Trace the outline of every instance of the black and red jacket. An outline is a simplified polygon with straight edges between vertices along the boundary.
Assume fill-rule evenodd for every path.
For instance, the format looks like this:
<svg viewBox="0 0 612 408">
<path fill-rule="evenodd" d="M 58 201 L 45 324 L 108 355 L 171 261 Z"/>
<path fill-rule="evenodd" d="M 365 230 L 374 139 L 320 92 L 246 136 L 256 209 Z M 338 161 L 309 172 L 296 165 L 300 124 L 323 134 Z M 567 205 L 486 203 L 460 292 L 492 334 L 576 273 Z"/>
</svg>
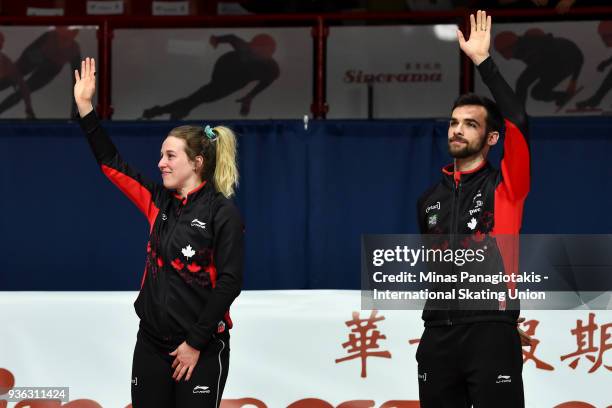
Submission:
<svg viewBox="0 0 612 408">
<path fill-rule="evenodd" d="M 493 60 L 489 57 L 477 67 L 484 82 L 490 90 L 505 120 L 502 161 L 499 169 L 495 169 L 486 161 L 472 171 L 454 172 L 453 163 L 443 168 L 441 181 L 429 189 L 419 198 L 417 206 L 419 227 L 422 234 L 435 234 L 445 240 L 442 245 L 452 248 L 487 248 L 484 264 L 478 266 L 478 273 L 495 274 L 502 272 L 509 274 L 518 273 L 518 236 L 521 226 L 524 202 L 530 187 L 530 155 L 527 134 L 527 117 L 523 105 L 501 75 Z M 426 326 L 501 320 L 515 323 L 519 313 L 517 303 L 495 301 L 484 301 L 482 310 L 475 310 L 473 303 L 469 308 L 459 302 L 427 302 L 422 316 Z M 474 290 L 486 289 L 497 290 L 491 285 L 477 284 L 467 288 Z M 462 285 L 445 284 L 438 288 L 457 288 Z M 504 283 L 505 289 L 514 288 L 514 283 Z M 456 273 L 462 269 L 453 265 L 451 273 Z"/>
<path fill-rule="evenodd" d="M 150 224 L 150 237 L 147 247 L 146 265 L 139 295 L 134 305 L 137 314 L 141 320 L 141 329 L 161 343 L 175 346 L 185 341 L 194 348 L 203 349 L 214 333 L 230 329 L 232 324 L 229 314 L 229 307 L 241 291 L 244 252 L 243 243 L 243 226 L 239 212 L 232 202 L 216 191 L 212 183 L 205 181 L 184 198 L 156 183 L 148 181 L 124 162 L 111 140 L 100 125 L 96 114 L 92 111 L 80 120 L 80 124 L 85 133 L 95 157 L 103 172 L 144 214 Z"/>
</svg>

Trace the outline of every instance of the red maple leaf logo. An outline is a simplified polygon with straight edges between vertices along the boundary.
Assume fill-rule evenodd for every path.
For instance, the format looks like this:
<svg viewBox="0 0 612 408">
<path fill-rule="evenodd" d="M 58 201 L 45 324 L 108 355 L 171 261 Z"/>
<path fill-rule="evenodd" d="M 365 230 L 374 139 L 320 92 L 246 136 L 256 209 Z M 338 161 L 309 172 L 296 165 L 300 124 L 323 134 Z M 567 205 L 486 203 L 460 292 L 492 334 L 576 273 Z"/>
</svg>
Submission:
<svg viewBox="0 0 612 408">
<path fill-rule="evenodd" d="M 190 272 L 195 273 L 199 272 L 199 271 L 203 268 L 194 262 L 193 262 L 187 266 L 187 268 Z"/>
<path fill-rule="evenodd" d="M 179 258 L 177 258 L 170 263 L 175 270 L 180 271 L 184 268 L 184 264 L 182 262 Z"/>
</svg>

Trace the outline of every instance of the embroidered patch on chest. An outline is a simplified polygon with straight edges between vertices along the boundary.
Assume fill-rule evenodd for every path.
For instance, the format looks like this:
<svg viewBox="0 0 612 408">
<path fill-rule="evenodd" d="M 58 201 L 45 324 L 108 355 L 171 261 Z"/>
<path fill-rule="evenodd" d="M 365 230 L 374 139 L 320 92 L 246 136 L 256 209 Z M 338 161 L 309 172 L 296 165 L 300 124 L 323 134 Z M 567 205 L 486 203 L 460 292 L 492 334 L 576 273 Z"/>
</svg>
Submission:
<svg viewBox="0 0 612 408">
<path fill-rule="evenodd" d="M 428 217 L 428 225 L 431 227 L 435 226 L 437 224 L 437 220 L 438 220 L 437 214 L 434 214 Z"/>
</svg>

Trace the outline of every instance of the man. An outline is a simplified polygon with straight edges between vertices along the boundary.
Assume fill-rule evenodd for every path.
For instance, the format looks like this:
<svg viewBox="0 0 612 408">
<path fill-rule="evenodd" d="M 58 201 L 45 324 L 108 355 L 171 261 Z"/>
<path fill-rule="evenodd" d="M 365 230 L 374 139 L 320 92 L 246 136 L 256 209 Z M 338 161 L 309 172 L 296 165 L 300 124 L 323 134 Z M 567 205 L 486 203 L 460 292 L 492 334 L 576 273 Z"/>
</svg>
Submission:
<svg viewBox="0 0 612 408">
<path fill-rule="evenodd" d="M 503 78 L 489 54 L 491 35 L 491 17 L 479 10 L 476 16 L 470 15 L 471 31 L 468 42 L 461 32 L 457 32 L 460 47 L 472 60 L 497 102 L 472 94 L 460 96 L 453 107 L 448 132 L 448 149 L 455 162 L 443 168 L 442 180 L 424 193 L 418 202 L 418 219 L 421 233 L 449 239 L 442 245 L 451 249 L 479 246 L 486 249 L 485 263 L 480 266 L 480 273 L 496 274 L 500 271 L 510 274 L 516 271 L 518 256 L 516 239 L 520 229 L 523 204 L 529 190 L 530 163 L 526 116 L 523 104 Z M 423 312 L 425 327 L 417 352 L 420 404 L 422 408 L 441 408 L 476 407 L 515 408 L 524 407 L 522 379 L 522 344 L 530 339 L 516 327 L 519 314 L 518 305 L 506 300 L 496 300 L 472 304 L 456 302 L 437 304 L 428 301 Z M 498 141 L 505 126 L 504 153 L 500 170 L 494 169 L 486 160 L 488 152 Z"/>
<path fill-rule="evenodd" d="M 539 29 L 535 28 L 527 31 L 521 36 L 509 31 L 505 31 L 496 35 L 494 43 L 495 49 L 506 59 L 516 59 L 525 63 L 526 67 L 517 80 L 516 85 L 516 92 L 521 102 L 525 104 L 527 99 L 529 88 L 533 85 L 531 89 L 531 95 L 534 100 L 545 102 L 554 102 L 557 109 L 561 109 L 577 92 L 577 83 L 584 61 L 583 53 L 574 42 L 568 39 L 555 37 L 551 34 L 547 34 Z M 556 90 L 560 83 L 569 78 L 569 82 L 565 91 Z"/>
</svg>

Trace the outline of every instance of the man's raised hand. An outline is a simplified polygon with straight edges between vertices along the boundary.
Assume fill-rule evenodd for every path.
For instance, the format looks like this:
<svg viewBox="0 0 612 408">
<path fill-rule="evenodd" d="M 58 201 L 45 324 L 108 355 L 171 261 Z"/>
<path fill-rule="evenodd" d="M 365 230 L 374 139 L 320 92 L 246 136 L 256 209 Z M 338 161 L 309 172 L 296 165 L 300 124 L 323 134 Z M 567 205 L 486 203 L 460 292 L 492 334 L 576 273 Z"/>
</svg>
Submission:
<svg viewBox="0 0 612 408">
<path fill-rule="evenodd" d="M 479 10 L 474 17 L 473 13 L 470 16 L 470 24 L 471 28 L 469 38 L 467 42 L 461 30 L 457 30 L 457 35 L 460 47 L 463 52 L 465 52 L 475 65 L 478 65 L 488 58 L 491 39 L 491 16 L 487 16 L 486 12 Z"/>
</svg>

